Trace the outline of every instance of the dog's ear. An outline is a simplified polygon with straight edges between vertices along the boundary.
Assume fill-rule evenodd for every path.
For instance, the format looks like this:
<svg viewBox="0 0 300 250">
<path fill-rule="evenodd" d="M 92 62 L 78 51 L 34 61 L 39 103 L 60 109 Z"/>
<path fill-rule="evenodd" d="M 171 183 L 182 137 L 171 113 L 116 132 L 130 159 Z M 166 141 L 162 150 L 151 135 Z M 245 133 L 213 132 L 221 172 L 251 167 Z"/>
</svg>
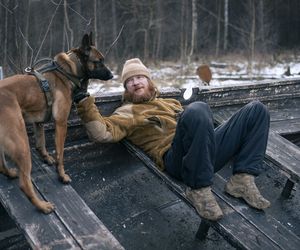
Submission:
<svg viewBox="0 0 300 250">
<path fill-rule="evenodd" d="M 88 34 L 85 34 L 82 39 L 81 49 L 84 51 L 86 51 L 90 49 L 90 38 Z"/>
<path fill-rule="evenodd" d="M 92 30 L 89 35 L 90 46 L 94 46 L 93 35 Z"/>
<path fill-rule="evenodd" d="M 85 34 L 82 39 L 82 43 L 80 49 L 81 53 L 82 53 L 86 56 L 88 56 L 91 48 L 90 42 L 90 38 L 88 34 Z"/>
</svg>

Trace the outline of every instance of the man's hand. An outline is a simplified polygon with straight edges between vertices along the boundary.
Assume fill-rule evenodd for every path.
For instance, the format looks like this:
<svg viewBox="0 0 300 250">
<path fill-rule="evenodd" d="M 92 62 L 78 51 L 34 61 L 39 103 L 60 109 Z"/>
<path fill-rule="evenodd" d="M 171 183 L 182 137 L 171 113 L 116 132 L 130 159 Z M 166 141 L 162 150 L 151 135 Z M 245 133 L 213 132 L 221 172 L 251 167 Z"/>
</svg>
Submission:
<svg viewBox="0 0 300 250">
<path fill-rule="evenodd" d="M 88 93 L 86 89 L 79 88 L 78 90 L 74 91 L 73 97 L 73 101 L 77 104 L 82 100 L 85 98 L 90 96 L 89 91 Z"/>
</svg>

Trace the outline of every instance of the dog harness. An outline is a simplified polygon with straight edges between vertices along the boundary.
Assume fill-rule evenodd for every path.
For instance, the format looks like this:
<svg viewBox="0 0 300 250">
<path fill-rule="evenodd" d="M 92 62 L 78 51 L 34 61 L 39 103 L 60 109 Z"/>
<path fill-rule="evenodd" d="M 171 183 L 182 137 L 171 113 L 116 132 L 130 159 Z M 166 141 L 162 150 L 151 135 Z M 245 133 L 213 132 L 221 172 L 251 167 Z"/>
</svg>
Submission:
<svg viewBox="0 0 300 250">
<path fill-rule="evenodd" d="M 72 85 L 72 91 L 73 93 L 76 89 L 81 88 L 81 83 L 87 79 L 85 77 L 81 78 L 78 78 L 78 77 L 67 72 L 54 60 L 50 59 L 45 59 L 47 60 L 51 60 L 50 62 L 37 70 L 36 70 L 32 67 L 28 67 L 25 69 L 25 73 L 32 75 L 33 75 L 37 78 L 41 88 L 45 95 L 47 105 L 47 109 L 45 117 L 44 122 L 46 122 L 50 121 L 52 113 L 52 110 L 53 98 L 49 83 L 47 79 L 43 76 L 43 72 L 44 73 L 57 70 L 60 73 L 66 77 L 71 81 Z"/>
<path fill-rule="evenodd" d="M 46 122 L 50 121 L 52 112 L 52 109 L 53 99 L 48 80 L 40 73 L 32 68 L 28 67 L 25 70 L 26 73 L 32 75 L 34 75 L 38 80 L 40 86 L 45 95 L 47 106 L 46 114 L 45 117 L 44 122 Z"/>
</svg>

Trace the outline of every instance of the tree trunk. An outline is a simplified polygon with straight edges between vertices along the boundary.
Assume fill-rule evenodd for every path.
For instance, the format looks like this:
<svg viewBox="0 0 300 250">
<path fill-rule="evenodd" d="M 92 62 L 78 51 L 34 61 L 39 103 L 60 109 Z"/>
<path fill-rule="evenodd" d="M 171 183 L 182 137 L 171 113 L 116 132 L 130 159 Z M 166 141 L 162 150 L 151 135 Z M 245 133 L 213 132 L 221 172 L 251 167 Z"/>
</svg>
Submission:
<svg viewBox="0 0 300 250">
<path fill-rule="evenodd" d="M 112 42 L 116 39 L 118 34 L 117 29 L 117 23 L 116 6 L 116 2 L 115 0 L 111 0 L 112 20 Z M 117 61 L 119 57 L 118 54 L 117 45 L 116 47 L 111 49 L 113 49 L 113 59 Z"/>
<path fill-rule="evenodd" d="M 8 34 L 9 36 L 8 31 L 8 10 L 6 7 L 5 12 L 5 17 L 4 34 L 4 57 L 3 61 L 4 59 L 4 64 L 7 65 L 8 65 L 7 57 L 8 45 Z M 6 5 L 8 2 L 7 0 L 7 2 Z"/>
<path fill-rule="evenodd" d="M 184 0 L 182 0 L 181 3 L 181 20 L 180 31 L 181 29 L 180 38 L 180 55 L 181 61 L 184 61 L 186 55 L 185 44 L 186 37 L 185 36 L 186 32 L 185 31 L 185 15 L 186 17 L 185 8 L 186 10 L 185 5 L 186 1 Z"/>
<path fill-rule="evenodd" d="M 259 33 L 261 50 L 264 52 L 265 50 L 265 37 L 264 24 L 265 26 L 264 17 L 264 5 L 263 0 L 260 0 L 259 3 L 259 26 L 260 28 Z"/>
<path fill-rule="evenodd" d="M 74 33 L 70 26 L 70 25 L 67 9 L 67 0 L 64 0 L 64 9 L 65 23 L 67 31 L 66 33 L 67 35 L 67 39 L 68 39 L 69 41 L 67 49 L 68 50 L 74 46 Z M 69 32 L 70 34 L 70 40 L 69 38 L 67 33 Z"/>
<path fill-rule="evenodd" d="M 163 59 L 160 56 L 161 46 L 162 40 L 161 42 L 162 34 L 162 25 L 163 27 L 162 21 L 159 21 L 157 25 L 156 34 L 156 39 L 154 47 L 155 49 L 154 54 L 155 58 L 153 59 L 158 60 Z M 163 11 L 162 1 L 158 0 L 156 2 L 156 7 L 158 15 L 157 14 L 157 19 L 161 20 L 163 17 Z"/>
<path fill-rule="evenodd" d="M 100 45 L 101 44 L 98 44 L 99 37 L 98 30 L 98 20 L 97 16 L 98 12 L 97 7 L 97 0 L 95 0 L 93 1 L 94 19 L 94 39 L 95 45 L 98 49 Z"/>
<path fill-rule="evenodd" d="M 29 20 L 30 14 L 31 0 L 28 0 L 25 8 L 25 21 L 24 26 L 25 24 L 24 31 L 24 37 L 27 41 L 29 44 Z M 28 57 L 29 59 L 28 52 L 28 46 L 26 42 L 24 42 L 23 45 L 23 61 L 23 65 L 28 65 Z"/>
<path fill-rule="evenodd" d="M 197 29 L 197 19 L 198 17 L 196 7 L 196 0 L 192 0 L 192 28 L 191 39 L 191 43 L 190 52 L 188 58 L 188 63 L 190 63 L 191 59 L 191 58 L 194 54 L 195 46 L 196 35 Z"/>
<path fill-rule="evenodd" d="M 217 21 L 217 28 L 216 41 L 216 45 L 215 56 L 218 57 L 219 55 L 220 39 L 220 35 L 221 13 L 221 2 L 218 0 L 217 1 L 218 14 Z"/>
<path fill-rule="evenodd" d="M 148 30 L 144 29 L 143 29 L 144 33 L 144 58 L 145 62 L 147 62 L 149 58 L 149 47 L 148 43 L 149 45 Z"/>
<path fill-rule="evenodd" d="M 53 55 L 53 43 L 54 45 L 53 32 L 51 28 L 49 31 L 49 51 L 48 56 L 50 59 Z"/>
<path fill-rule="evenodd" d="M 63 32 L 62 47 L 62 51 L 65 51 L 66 43 L 67 35 L 65 22 L 65 18 L 63 18 Z"/>
<path fill-rule="evenodd" d="M 224 3 L 224 35 L 223 48 L 224 52 L 226 52 L 228 45 L 228 1 L 230 0 L 225 0 Z"/>
<path fill-rule="evenodd" d="M 256 23 L 255 18 L 256 20 L 255 6 L 255 2 L 254 0 L 250 0 L 251 4 L 252 14 L 251 31 L 250 36 L 250 47 L 249 45 L 251 55 L 250 56 L 250 78 L 252 81 L 253 65 L 254 58 L 255 46 L 255 29 Z"/>
</svg>

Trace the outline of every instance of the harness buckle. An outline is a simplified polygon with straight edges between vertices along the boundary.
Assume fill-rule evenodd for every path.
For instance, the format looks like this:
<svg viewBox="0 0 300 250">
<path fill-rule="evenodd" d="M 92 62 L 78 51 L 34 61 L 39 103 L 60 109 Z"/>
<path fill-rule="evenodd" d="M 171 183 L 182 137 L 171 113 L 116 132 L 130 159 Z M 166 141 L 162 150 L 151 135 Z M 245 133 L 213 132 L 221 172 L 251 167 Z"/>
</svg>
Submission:
<svg viewBox="0 0 300 250">
<path fill-rule="evenodd" d="M 31 67 L 27 67 L 24 69 L 25 73 L 29 73 L 33 72 L 33 68 Z"/>
</svg>

